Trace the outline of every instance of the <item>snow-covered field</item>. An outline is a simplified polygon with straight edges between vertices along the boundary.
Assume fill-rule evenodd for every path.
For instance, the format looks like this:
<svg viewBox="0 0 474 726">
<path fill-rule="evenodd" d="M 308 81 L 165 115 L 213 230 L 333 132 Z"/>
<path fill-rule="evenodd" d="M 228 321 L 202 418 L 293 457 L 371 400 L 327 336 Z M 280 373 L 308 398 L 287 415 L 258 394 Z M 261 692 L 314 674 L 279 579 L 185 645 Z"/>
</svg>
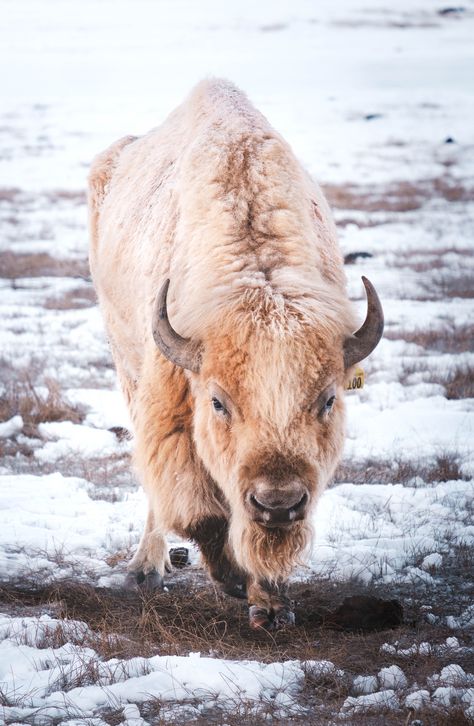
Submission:
<svg viewBox="0 0 474 726">
<path fill-rule="evenodd" d="M 1 87 L 0 132 L 0 357 L 0 723 L 66 724 L 223 723 L 388 723 L 474 723 L 473 569 L 474 517 L 474 281 L 474 1 L 451 8 L 433 0 L 401 0 L 395 4 L 361 0 L 226 3 L 215 0 L 68 0 L 3 0 L 0 30 Z M 252 650 L 243 606 L 229 605 L 203 577 L 197 552 L 190 548 L 191 566 L 170 576 L 170 591 L 159 596 L 154 610 L 177 608 L 174 591 L 210 591 L 222 621 L 241 611 L 242 652 L 227 650 L 225 633 L 216 647 L 214 630 L 196 654 L 163 638 L 129 659 L 124 648 L 109 649 L 114 627 L 108 623 L 108 650 L 104 650 L 102 624 L 89 615 L 62 618 L 65 582 L 120 600 L 126 563 L 141 534 L 146 506 L 128 465 L 132 444 L 126 434 L 127 422 L 88 272 L 85 181 L 91 157 L 123 134 L 140 134 L 159 123 L 202 76 L 225 75 L 244 88 L 325 188 L 334 209 L 344 255 L 363 252 L 346 268 L 351 294 L 364 307 L 360 274 L 368 275 L 380 292 L 386 315 L 386 336 L 366 365 L 366 388 L 347 395 L 349 418 L 345 456 L 333 486 L 324 494 L 315 517 L 315 542 L 307 566 L 295 579 L 304 606 L 305 588 L 330 587 L 336 607 L 349 588 L 399 598 L 409 615 L 403 627 L 366 641 L 360 636 L 314 634 L 306 611 L 292 635 L 277 635 L 265 652 Z M 355 664 L 347 652 L 370 645 L 374 654 Z M 291 639 L 304 643 L 300 654 L 288 645 Z"/>
</svg>

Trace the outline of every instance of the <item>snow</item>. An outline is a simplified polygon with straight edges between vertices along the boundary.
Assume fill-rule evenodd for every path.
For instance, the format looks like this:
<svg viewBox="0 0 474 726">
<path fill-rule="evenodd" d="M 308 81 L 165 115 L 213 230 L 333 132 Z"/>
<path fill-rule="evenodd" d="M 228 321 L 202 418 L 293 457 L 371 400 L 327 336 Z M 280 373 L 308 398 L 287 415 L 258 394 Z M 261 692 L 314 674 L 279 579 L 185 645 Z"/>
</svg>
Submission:
<svg viewBox="0 0 474 726">
<path fill-rule="evenodd" d="M 341 709 L 341 715 L 346 715 L 351 716 L 360 713 L 368 713 L 375 712 L 382 708 L 388 710 L 397 710 L 399 706 L 399 698 L 393 689 L 388 689 L 374 693 L 355 697 L 348 697 L 344 702 Z"/>
<path fill-rule="evenodd" d="M 353 680 L 353 684 L 352 691 L 357 695 L 365 695 L 373 693 L 377 691 L 379 687 L 379 683 L 376 676 L 358 676 Z"/>
<path fill-rule="evenodd" d="M 43 616 L 40 622 L 32 618 L 18 619 L 0 615 L 0 627 L 5 631 L 0 646 L 0 676 L 3 691 L 10 700 L 28 705 L 4 707 L 4 718 L 24 718 L 28 712 L 41 710 L 41 715 L 52 717 L 56 714 L 88 718 L 104 707 L 141 703 L 151 696 L 166 702 L 184 701 L 195 698 L 230 705 L 239 701 L 257 704 L 267 699 L 276 701 L 282 713 L 296 713 L 298 709 L 296 696 L 304 680 L 305 668 L 327 672 L 328 662 L 323 661 L 318 669 L 318 661 L 301 662 L 290 661 L 265 664 L 254 661 L 237 662 L 204 657 L 197 653 L 191 653 L 188 657 L 170 656 L 158 656 L 121 661 L 117 659 L 102 661 L 92 648 L 70 644 L 55 648 L 38 649 L 24 644 L 22 635 L 25 630 L 31 633 L 36 625 L 54 627 L 60 626 L 60 621 Z M 83 679 L 87 684 L 87 672 L 98 670 L 98 685 L 73 685 Z M 127 718 L 137 718 L 138 709 L 127 708 Z M 59 682 L 66 684 L 64 691 L 57 688 Z"/>
<path fill-rule="evenodd" d="M 100 455 L 109 456 L 120 453 L 129 448 L 127 443 L 119 444 L 115 436 L 112 432 L 90 426 L 75 424 L 68 421 L 56 422 L 39 424 L 39 433 L 47 442 L 43 447 L 35 452 L 35 456 L 42 461 L 51 462 L 58 458 L 69 454 L 73 456 L 78 455 L 89 457 Z M 57 439 L 54 441 L 47 441 L 49 439 Z"/>
<path fill-rule="evenodd" d="M 9 438 L 22 431 L 23 426 L 23 420 L 20 415 L 16 415 L 10 419 L 0 424 L 0 438 Z"/>
<path fill-rule="evenodd" d="M 388 334 L 366 364 L 366 388 L 346 396 L 348 412 L 344 463 L 347 468 L 377 469 L 386 475 L 359 485 L 350 480 L 326 490 L 313 517 L 314 539 L 306 567 L 294 574 L 296 578 L 324 577 L 332 580 L 432 588 L 442 583 L 443 570 L 456 556 L 457 548 L 473 545 L 474 398 L 448 398 L 446 382 L 452 371 L 473 368 L 474 351 L 456 349 L 455 339 L 472 321 L 472 300 L 457 281 L 472 280 L 474 126 L 467 121 L 473 117 L 474 17 L 471 6 L 451 17 L 439 15 L 440 4 L 432 0 L 401 0 L 392 6 L 373 0 L 252 2 L 243 0 L 235 8 L 216 0 L 161 2 L 121 0 L 71 0 L 66 8 L 57 0 L 7 2 L 0 27 L 0 60 L 3 66 L 0 135 L 0 253 L 39 254 L 64 263 L 69 271 L 28 269 L 18 276 L 0 270 L 1 397 L 8 393 L 8 384 L 35 377 L 57 381 L 67 402 L 85 413 L 82 422 L 42 421 L 33 433 L 19 414 L 0 422 L 0 450 L 19 452 L 2 460 L 0 472 L 0 580 L 8 583 L 39 576 L 46 583 L 67 577 L 105 587 L 122 587 L 126 560 L 111 565 L 118 551 L 130 556 L 139 541 L 146 511 L 144 496 L 131 481 L 96 486 L 96 470 L 119 460 L 126 464 L 134 443 L 114 430 L 132 426 L 118 390 L 102 322 L 83 263 L 88 252 L 84 184 L 91 157 L 123 134 L 144 132 L 161 121 L 199 79 L 209 74 L 227 76 L 243 88 L 289 142 L 312 174 L 325 186 L 344 184 L 360 196 L 335 212 L 344 253 L 362 250 L 374 255 L 346 267 L 349 289 L 363 318 L 365 302 L 359 276 L 366 274 L 382 294 Z M 232 662 L 196 655 L 105 661 L 92 649 L 73 644 L 88 633 L 84 622 L 60 621 L 70 642 L 58 649 L 42 648 L 40 640 L 60 622 L 50 618 L 0 618 L 0 687 L 14 693 L 15 706 L 4 706 L 0 717 L 26 722 L 41 715 L 69 724 L 103 724 L 99 711 L 107 702 L 122 709 L 122 724 L 145 726 L 139 709 L 152 689 L 184 721 L 202 712 L 186 702 L 190 694 L 199 694 L 203 705 L 270 698 L 284 714 L 299 712 L 298 690 L 306 674 L 352 680 L 351 695 L 341 703 L 341 718 L 378 710 L 461 704 L 467 718 L 474 720 L 473 676 L 455 658 L 472 654 L 464 640 L 474 625 L 474 606 L 453 603 L 452 615 L 423 614 L 427 622 L 456 632 L 442 643 L 384 643 L 387 666 L 375 673 L 347 674 L 328 661 L 274 663 Z M 441 658 L 448 663 L 424 683 L 412 683 L 394 659 Z M 78 674 L 87 662 L 98 668 L 100 682 L 65 690 L 53 685 L 60 673 Z M 424 481 L 441 456 L 454 458 L 461 478 Z M 364 196 L 385 195 L 392 205 L 371 209 Z M 424 349 L 423 333 L 439 334 L 440 347 Z M 398 484 L 397 474 L 406 464 L 415 472 L 413 478 Z M 190 544 L 192 565 L 188 577 L 198 568 L 198 553 Z M 404 341 L 409 333 L 420 333 L 418 342 Z M 62 304 L 69 295 L 75 306 Z"/>
<path fill-rule="evenodd" d="M 411 693 L 406 697 L 405 702 L 405 706 L 410 709 L 418 710 L 425 706 L 429 703 L 430 699 L 430 692 L 424 689 L 420 689 Z"/>
<path fill-rule="evenodd" d="M 407 687 L 408 683 L 407 679 L 401 668 L 397 664 L 381 669 L 378 674 L 379 683 L 381 688 L 388 689 L 403 689 Z"/>
<path fill-rule="evenodd" d="M 474 605 L 471 605 L 457 617 L 453 616 L 448 616 L 446 620 L 447 626 L 452 629 L 466 629 L 474 627 Z"/>
<path fill-rule="evenodd" d="M 442 555 L 438 553 L 431 553 L 424 558 L 421 564 L 421 568 L 425 570 L 436 569 L 442 566 L 443 559 Z"/>
</svg>

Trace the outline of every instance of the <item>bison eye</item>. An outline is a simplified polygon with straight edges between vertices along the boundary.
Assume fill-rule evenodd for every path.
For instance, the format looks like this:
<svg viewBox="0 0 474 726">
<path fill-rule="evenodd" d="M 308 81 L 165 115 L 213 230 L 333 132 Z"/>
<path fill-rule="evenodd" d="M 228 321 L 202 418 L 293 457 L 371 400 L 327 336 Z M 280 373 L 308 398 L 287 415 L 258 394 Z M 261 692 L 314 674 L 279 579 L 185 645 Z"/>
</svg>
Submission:
<svg viewBox="0 0 474 726">
<path fill-rule="evenodd" d="M 331 410 L 335 401 L 335 395 L 332 395 L 326 402 L 323 408 L 323 412 L 327 412 Z"/>
<path fill-rule="evenodd" d="M 212 404 L 214 408 L 215 411 L 219 413 L 227 414 L 227 411 L 223 404 L 216 397 L 212 397 Z"/>
<path fill-rule="evenodd" d="M 317 402 L 317 407 L 315 407 L 317 414 L 320 419 L 324 419 L 331 411 L 333 407 L 334 403 L 336 399 L 336 394 L 330 389 L 321 395 Z M 334 386 L 330 388 L 334 390 Z"/>
</svg>

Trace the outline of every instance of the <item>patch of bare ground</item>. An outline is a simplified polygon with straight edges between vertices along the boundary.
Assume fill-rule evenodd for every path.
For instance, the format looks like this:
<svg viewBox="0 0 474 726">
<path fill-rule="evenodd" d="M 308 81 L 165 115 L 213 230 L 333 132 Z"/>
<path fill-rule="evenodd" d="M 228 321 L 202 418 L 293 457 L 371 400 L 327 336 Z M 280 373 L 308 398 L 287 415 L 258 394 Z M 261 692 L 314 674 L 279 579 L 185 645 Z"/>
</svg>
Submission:
<svg viewBox="0 0 474 726">
<path fill-rule="evenodd" d="M 1 609 L 13 615 L 52 612 L 61 621 L 43 635 L 39 647 L 58 647 L 68 642 L 92 648 L 105 661 L 115 658 L 150 657 L 157 654 L 185 655 L 197 651 L 217 658 L 258 660 L 267 663 L 296 659 L 304 661 L 329 660 L 346 675 L 316 673 L 309 665 L 297 700 L 303 711 L 276 723 L 324 723 L 339 710 L 352 691 L 352 677 L 356 675 L 376 675 L 381 668 L 395 664 L 402 668 L 410 683 L 416 682 L 421 689 L 429 677 L 453 661 L 453 652 L 443 648 L 446 638 L 456 634 L 466 646 L 473 645 L 467 632 L 453 631 L 439 622 L 435 626 L 426 619 L 427 609 L 442 621 L 444 615 L 452 614 L 452 590 L 461 577 L 471 582 L 457 599 L 456 610 L 461 611 L 474 595 L 474 586 L 468 575 L 469 561 L 454 557 L 446 574 L 448 586 L 420 587 L 415 590 L 413 585 L 377 588 L 354 582 L 339 583 L 321 579 L 292 586 L 297 616 L 296 628 L 272 633 L 250 631 L 246 606 L 220 593 L 209 584 L 201 571 L 193 567 L 170 576 L 169 592 L 150 595 L 138 592 L 95 588 L 66 581 L 46 587 L 38 587 L 24 581 L 0 586 Z M 331 615 L 345 598 L 354 595 L 399 598 L 405 610 L 404 623 L 395 629 L 378 632 L 344 631 L 331 628 Z M 279 712 L 277 696 L 257 708 L 243 700 L 237 687 L 235 709 L 225 712 L 217 706 L 205 712 L 206 720 L 199 722 L 199 712 L 193 714 L 193 723 L 242 724 L 242 714 L 248 713 L 252 724 L 266 723 Z M 358 715 L 356 720 L 345 719 L 345 723 L 370 724 L 391 724 L 410 723 L 412 712 L 402 707 L 396 714 Z M 140 707 L 142 716 L 157 724 L 167 715 L 166 723 L 176 723 L 167 711 L 169 705 L 152 698 Z M 423 709 L 429 724 L 464 723 L 454 707 L 448 711 Z M 73 684 L 66 682 L 60 686 L 65 689 L 94 682 L 95 672 L 86 662 Z M 420 643 L 431 643 L 431 651 L 404 656 L 398 650 Z M 468 670 L 471 656 L 466 648 L 456 653 L 455 662 Z M 182 714 L 186 706 L 197 706 L 203 701 L 190 694 L 189 702 L 178 704 Z M 100 714 L 109 723 L 117 723 L 119 709 Z M 382 645 L 397 642 L 397 653 L 386 654 Z M 71 631 L 71 619 L 85 622 L 90 628 L 79 626 Z M 233 720 L 232 711 L 241 720 Z"/>
<path fill-rule="evenodd" d="M 402 252 L 390 259 L 390 266 L 403 269 L 408 268 L 416 272 L 423 273 L 427 273 L 448 268 L 452 265 L 453 256 L 466 260 L 467 264 L 474 259 L 474 253 L 472 249 L 467 247 L 452 246 L 430 250 L 413 248 Z"/>
<path fill-rule="evenodd" d="M 474 297 L 474 252 L 469 248 L 453 248 L 433 250 L 416 250 L 406 251 L 390 260 L 390 265 L 401 270 L 409 269 L 417 274 L 418 285 L 417 300 L 442 300 L 454 298 L 464 298 L 469 299 Z"/>
<path fill-rule="evenodd" d="M 411 643 L 418 639 L 440 642 L 454 632 L 438 624 L 435 628 L 426 621 L 422 607 L 428 594 L 425 588 L 416 600 L 411 585 L 403 591 L 397 586 L 397 593 L 405 606 L 405 623 L 394 629 L 377 632 L 345 631 L 333 626 L 331 615 L 346 597 L 356 594 L 395 597 L 387 588 L 368 587 L 356 582 L 337 583 L 329 580 L 320 580 L 292 585 L 291 593 L 295 600 L 297 627 L 272 633 L 251 630 L 248 624 L 247 608 L 242 602 L 223 595 L 207 582 L 203 572 L 191 566 L 187 572 L 171 575 L 167 583 L 170 592 L 153 595 L 125 590 L 113 590 L 61 581 L 46 587 L 33 587 L 22 582 L 0 585 L 0 601 L 13 614 L 18 614 L 25 607 L 44 606 L 54 609 L 57 617 L 85 621 L 94 633 L 80 631 L 77 636 L 81 644 L 91 645 L 105 658 L 149 657 L 156 654 L 181 655 L 197 651 L 221 658 L 238 659 L 255 659 L 265 662 L 290 659 L 329 659 L 338 667 L 357 673 L 377 672 L 386 662 L 387 656 L 379 647 L 388 640 Z M 65 619 L 65 630 L 55 632 L 55 642 L 71 640 L 68 623 Z M 442 605 L 438 603 L 437 612 L 446 610 L 446 596 Z"/>
<path fill-rule="evenodd" d="M 448 330 L 440 328 L 417 329 L 410 331 L 403 330 L 399 331 L 387 330 L 384 333 L 384 337 L 391 340 L 397 340 L 402 339 L 409 343 L 413 343 L 422 347 L 427 351 L 434 351 L 442 353 L 458 353 L 474 351 L 474 324 L 459 326 L 454 326 Z"/>
<path fill-rule="evenodd" d="M 97 304 L 97 297 L 94 289 L 92 285 L 89 287 L 81 287 L 53 296 L 52 296 L 45 301 L 44 306 L 47 309 L 63 310 L 76 309 L 80 309 L 93 306 L 93 305 Z"/>
<path fill-rule="evenodd" d="M 428 201 L 434 199 L 442 199 L 449 202 L 469 202 L 474 201 L 474 187 L 465 184 L 447 174 L 434 179 L 421 180 L 415 183 L 406 181 L 395 182 L 382 187 L 360 186 L 349 184 L 324 184 L 324 191 L 332 207 L 345 210 L 357 210 L 367 212 L 405 212 L 419 209 Z"/>
<path fill-rule="evenodd" d="M 20 253 L 14 253 L 10 251 L 2 251 L 0 254 L 0 277 L 11 279 L 30 277 L 75 277 L 90 280 L 90 275 L 89 266 L 86 259 L 60 259 L 53 257 L 47 253 L 36 253 L 32 254 Z"/>
<path fill-rule="evenodd" d="M 468 398 L 474 398 L 474 365 L 470 363 L 453 364 L 449 369 L 444 370 L 434 369 L 429 366 L 429 358 L 421 358 L 417 360 L 407 361 L 403 364 L 400 379 L 405 384 L 422 381 L 426 383 L 435 383 L 443 386 L 445 390 L 446 399 L 454 400 Z"/>
<path fill-rule="evenodd" d="M 12 203 L 16 201 L 21 196 L 22 192 L 19 188 L 11 187 L 0 188 L 0 203 L 4 202 L 8 203 Z"/>
<path fill-rule="evenodd" d="M 462 458 L 451 451 L 438 454 L 434 461 L 427 463 L 414 462 L 400 458 L 388 462 L 377 459 L 369 459 L 358 463 L 342 461 L 335 473 L 333 485 L 346 482 L 360 484 L 383 483 L 381 484 L 396 483 L 407 485 L 414 482 L 418 476 L 424 483 L 434 483 L 461 480 L 467 481 L 471 478 L 462 472 Z"/>
<path fill-rule="evenodd" d="M 56 204 L 65 201 L 73 204 L 79 206 L 85 205 L 87 201 L 86 194 L 83 190 L 56 189 L 44 193 L 49 203 Z"/>
</svg>

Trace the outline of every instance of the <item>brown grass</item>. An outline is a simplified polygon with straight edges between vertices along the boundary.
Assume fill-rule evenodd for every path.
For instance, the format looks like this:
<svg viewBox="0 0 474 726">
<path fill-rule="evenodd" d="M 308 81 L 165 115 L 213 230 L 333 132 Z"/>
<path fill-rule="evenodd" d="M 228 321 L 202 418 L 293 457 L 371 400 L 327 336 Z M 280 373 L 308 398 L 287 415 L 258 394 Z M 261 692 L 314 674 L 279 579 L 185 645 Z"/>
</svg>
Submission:
<svg viewBox="0 0 474 726">
<path fill-rule="evenodd" d="M 406 485 L 412 482 L 416 477 L 420 477 L 425 483 L 433 483 L 460 480 L 468 481 L 470 478 L 462 472 L 462 462 L 456 454 L 449 452 L 439 453 L 434 462 L 425 464 L 416 463 L 400 458 L 396 458 L 388 463 L 377 459 L 369 459 L 363 462 L 352 463 L 344 461 L 336 470 L 333 485 L 345 482 L 349 482 L 357 484 L 376 483 L 400 483 Z"/>
<path fill-rule="evenodd" d="M 52 296 L 45 301 L 44 306 L 47 309 L 63 310 L 76 309 L 80 309 L 93 306 L 93 305 L 97 304 L 97 297 L 94 289 L 92 285 L 87 287 L 78 287 L 72 290 L 53 296 Z"/>
<path fill-rule="evenodd" d="M 47 253 L 36 253 L 32 254 L 16 253 L 8 251 L 2 251 L 0 254 L 0 277 L 11 279 L 26 277 L 40 277 L 44 276 L 63 277 L 77 277 L 85 279 L 90 279 L 90 273 L 88 263 L 86 259 L 58 259 Z"/>
<path fill-rule="evenodd" d="M 350 210 L 357 210 L 367 212 L 405 212 L 419 209 L 428 201 L 434 198 L 439 198 L 449 202 L 474 201 L 474 187 L 470 187 L 445 174 L 444 176 L 433 179 L 421 180 L 416 183 L 404 181 L 393 183 L 383 187 L 360 186 L 348 184 L 341 185 L 331 184 L 324 185 L 324 191 L 331 205 L 337 209 Z"/>
<path fill-rule="evenodd" d="M 325 581 L 296 585 L 291 590 L 296 602 L 297 628 L 272 633 L 252 631 L 248 625 L 247 608 L 239 602 L 227 597 L 207 584 L 203 572 L 191 567 L 174 577 L 174 584 L 169 582 L 170 592 L 149 596 L 134 592 L 109 590 L 65 582 L 43 588 L 27 589 L 24 583 L 0 586 L 0 599 L 6 606 L 45 605 L 53 607 L 60 617 L 85 621 L 94 631 L 94 636 L 79 634 L 82 643 L 92 645 L 88 638 L 93 637 L 95 649 L 105 658 L 127 658 L 139 655 L 148 657 L 158 653 L 181 655 L 197 650 L 207 654 L 210 649 L 215 657 L 235 659 L 247 658 L 270 662 L 288 659 L 329 659 L 338 667 L 355 672 L 376 672 L 386 663 L 386 656 L 379 648 L 389 638 L 413 638 L 415 624 L 403 625 L 393 631 L 362 633 L 339 632 L 324 626 L 324 622 L 344 597 L 355 592 L 368 592 L 367 588 L 354 582 L 341 584 Z M 70 633 L 57 631 L 54 635 L 56 642 L 71 640 Z M 418 637 L 425 638 L 425 628 L 432 628 L 420 620 Z"/>
<path fill-rule="evenodd" d="M 404 383 L 410 382 L 410 376 L 417 374 L 422 374 L 422 381 L 442 385 L 445 389 L 447 399 L 455 400 L 474 397 L 474 365 L 470 363 L 461 363 L 458 365 L 453 365 L 451 369 L 447 370 L 433 370 L 429 365 L 429 358 L 424 359 L 420 359 L 408 361 L 403 364 L 400 379 Z"/>
<path fill-rule="evenodd" d="M 23 432 L 26 436 L 33 437 L 38 435 L 37 426 L 44 422 L 69 421 L 80 423 L 84 417 L 84 413 L 70 404 L 63 398 L 58 384 L 50 379 L 45 380 L 46 395 L 40 394 L 26 372 L 21 372 L 16 380 L 11 380 L 6 386 L 6 390 L 0 401 L 0 420 L 5 421 L 16 415 L 21 415 L 24 422 Z"/>
<path fill-rule="evenodd" d="M 93 648 L 104 660 L 170 654 L 184 655 L 196 651 L 219 658 L 248 659 L 270 662 L 292 659 L 307 660 L 329 660 L 346 673 L 339 678 L 332 674 L 318 675 L 308 666 L 299 701 L 309 712 L 274 723 L 326 723 L 340 708 L 345 698 L 352 693 L 352 676 L 375 674 L 384 666 L 396 664 L 402 668 L 411 684 L 416 681 L 422 688 L 428 677 L 453 661 L 453 654 L 448 651 L 407 657 L 382 651 L 382 644 L 396 642 L 399 649 L 423 642 L 440 645 L 454 632 L 439 624 L 431 625 L 425 620 L 423 607 L 426 602 L 434 603 L 434 614 L 453 614 L 453 606 L 445 585 L 431 592 L 414 592 L 411 585 L 404 589 L 368 588 L 358 583 L 339 583 L 323 580 L 294 585 L 291 593 L 296 602 L 297 628 L 272 634 L 252 631 L 248 628 L 246 606 L 222 595 L 207 584 L 201 570 L 191 567 L 170 576 L 170 592 L 149 596 L 136 592 L 102 589 L 63 581 L 47 587 L 30 587 L 24 582 L 0 586 L 0 601 L 3 611 L 19 614 L 49 611 L 59 618 L 76 619 L 88 624 L 92 632 L 81 629 L 71 632 L 69 622 L 61 623 L 44 636 L 38 647 L 59 647 L 67 642 Z M 405 623 L 394 630 L 368 633 L 337 632 L 324 625 L 344 597 L 355 593 L 374 594 L 384 597 L 398 596 L 405 606 Z M 251 713 L 250 706 L 236 693 L 234 717 L 215 706 L 202 723 L 241 724 L 242 713 L 250 718 L 249 723 L 268 723 L 275 713 L 275 704 L 270 701 Z M 390 724 L 409 723 L 410 712 L 402 708 L 399 712 L 369 716 L 359 715 L 353 722 L 349 717 L 344 723 L 365 724 Z M 86 660 L 75 676 L 55 685 L 66 689 L 95 682 L 94 664 Z M 463 599 L 468 602 L 474 593 L 472 584 L 459 558 L 455 558 L 455 567 L 449 575 L 451 587 L 464 580 Z M 431 724 L 463 723 L 461 711 L 427 709 L 422 712 Z M 140 707 L 142 715 L 150 717 L 152 723 L 162 723 L 166 715 L 166 705 L 153 697 Z M 455 661 L 468 670 L 470 653 L 466 650 L 456 653 Z M 109 709 L 110 723 L 116 723 L 120 710 Z M 201 703 L 190 694 L 189 705 Z M 466 568 L 472 565 L 472 557 L 466 561 Z M 457 634 L 465 640 L 469 633 Z M 457 604 L 455 611 L 466 606 Z"/>
<path fill-rule="evenodd" d="M 402 339 L 409 343 L 413 343 L 419 345 L 427 351 L 434 351 L 444 353 L 459 353 L 469 351 L 474 351 L 474 325 L 470 324 L 462 326 L 455 326 L 449 329 L 430 328 L 426 329 L 417 329 L 410 331 L 396 331 L 388 330 L 384 332 L 384 337 L 393 340 L 397 340 Z"/>
</svg>

